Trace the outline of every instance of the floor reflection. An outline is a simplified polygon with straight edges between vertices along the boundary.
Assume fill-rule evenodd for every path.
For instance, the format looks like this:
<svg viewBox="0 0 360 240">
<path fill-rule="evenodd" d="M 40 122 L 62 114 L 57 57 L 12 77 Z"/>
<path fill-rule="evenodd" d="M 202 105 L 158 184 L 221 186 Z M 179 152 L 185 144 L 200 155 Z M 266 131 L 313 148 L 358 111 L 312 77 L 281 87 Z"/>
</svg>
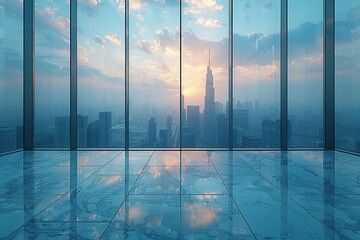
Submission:
<svg viewBox="0 0 360 240">
<path fill-rule="evenodd" d="M 0 238 L 17 239 L 41 239 L 58 238 L 78 239 L 269 239 L 360 239 L 360 174 L 360 157 L 343 153 L 330 151 L 254 151 L 240 152 L 218 151 L 135 151 L 131 152 L 105 151 L 40 151 L 38 152 L 20 152 L 0 157 L 1 162 L 0 171 L 2 175 L 0 183 Z"/>
</svg>

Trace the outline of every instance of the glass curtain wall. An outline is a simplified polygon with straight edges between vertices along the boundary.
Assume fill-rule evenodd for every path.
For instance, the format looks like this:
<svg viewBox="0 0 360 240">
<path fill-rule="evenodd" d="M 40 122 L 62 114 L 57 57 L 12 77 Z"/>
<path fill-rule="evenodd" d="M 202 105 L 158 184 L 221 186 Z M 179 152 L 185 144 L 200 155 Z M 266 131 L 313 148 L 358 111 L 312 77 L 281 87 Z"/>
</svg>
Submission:
<svg viewBox="0 0 360 240">
<path fill-rule="evenodd" d="M 70 114 L 69 110 L 70 98 L 70 5 L 69 1 L 51 1 L 35 0 L 35 9 L 34 13 L 35 23 L 35 71 L 34 75 L 35 93 L 35 124 L 34 128 L 35 138 L 35 147 L 40 148 L 68 148 L 70 139 Z"/>
<path fill-rule="evenodd" d="M 183 148 L 226 148 L 229 146 L 228 127 L 228 97 L 229 74 L 228 70 L 229 58 L 228 54 L 229 30 L 229 1 L 225 0 L 211 1 L 194 1 L 182 0 L 182 101 L 182 127 L 181 131 Z"/>
<path fill-rule="evenodd" d="M 179 51 L 180 41 L 180 6 L 179 1 L 145 1 L 129 0 L 130 5 L 129 48 L 129 66 L 130 70 L 129 74 L 130 134 L 130 148 L 179 148 L 180 120 L 180 55 Z"/>
<path fill-rule="evenodd" d="M 336 148 L 343 149 L 360 153 L 360 72 L 360 2 L 355 0 L 336 0 L 335 23 L 335 74 L 336 92 L 335 96 L 336 104 Z"/>
<path fill-rule="evenodd" d="M 279 148 L 280 142 L 280 0 L 253 1 L 237 0 L 234 3 L 234 14 L 233 25 L 234 29 L 233 42 L 234 65 L 233 106 L 233 144 L 234 148 Z"/>
<path fill-rule="evenodd" d="M 233 111 L 233 144 L 235 148 L 278 148 L 280 140 L 280 76 L 280 0 L 251 1 L 239 0 L 233 1 L 234 28 L 233 43 L 234 54 L 233 109 L 229 109 L 229 0 L 207 1 L 180 0 L 176 1 L 129 0 L 130 7 L 129 26 L 129 66 L 130 148 L 188 148 L 229 148 L 229 110 Z M 78 90 L 78 148 L 124 148 L 125 142 L 125 1 L 106 0 L 102 1 L 77 0 L 78 6 L 77 16 Z M 35 125 L 35 148 L 69 148 L 70 134 L 70 0 L 48 1 L 35 0 Z M 323 0 L 288 0 L 288 66 L 289 148 L 322 148 L 324 140 L 323 114 Z M 357 1 L 347 0 L 340 4 L 338 0 L 336 8 L 336 147 L 359 152 L 359 133 L 358 83 L 356 79 L 358 66 L 357 31 L 359 24 Z M 0 117 L 0 152 L 22 147 L 22 77 L 23 55 L 22 30 L 23 1 L 0 1 L 0 57 L 1 111 L 5 113 Z"/>
<path fill-rule="evenodd" d="M 23 148 L 23 1 L 16 1 L 0 0 L 0 153 Z"/>
<path fill-rule="evenodd" d="M 108 0 L 100 1 L 90 1 L 78 0 L 78 9 L 77 14 L 78 24 L 77 28 L 78 34 L 78 46 L 77 44 L 78 61 L 78 148 L 121 148 L 125 147 L 125 36 L 125 11 L 124 4 L 117 1 Z"/>
<path fill-rule="evenodd" d="M 288 131 L 288 146 L 291 148 L 321 148 L 324 146 L 323 107 L 323 45 L 323 0 L 289 0 L 288 3 L 288 115 L 289 122 Z"/>
</svg>

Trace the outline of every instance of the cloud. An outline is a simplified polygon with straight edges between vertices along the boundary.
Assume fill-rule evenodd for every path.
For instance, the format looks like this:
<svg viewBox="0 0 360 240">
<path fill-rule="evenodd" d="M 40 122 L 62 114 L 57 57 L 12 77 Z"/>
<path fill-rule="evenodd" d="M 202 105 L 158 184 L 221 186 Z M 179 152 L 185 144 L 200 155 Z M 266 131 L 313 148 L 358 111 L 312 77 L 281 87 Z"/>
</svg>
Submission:
<svg viewBox="0 0 360 240">
<path fill-rule="evenodd" d="M 304 45 L 308 46 L 313 45 L 314 41 L 315 43 L 320 33 L 322 36 L 322 22 L 321 24 L 317 24 L 310 22 L 305 22 L 296 28 L 289 31 L 288 34 L 289 41 L 289 45 Z"/>
<path fill-rule="evenodd" d="M 103 47 L 104 47 L 104 46 L 106 42 L 106 40 L 101 37 L 97 35 L 94 35 L 93 39 L 94 41 L 95 42 Z"/>
<path fill-rule="evenodd" d="M 144 21 L 144 16 L 140 14 L 137 14 L 137 18 L 141 21 Z"/>
<path fill-rule="evenodd" d="M 18 17 L 23 15 L 23 1 L 21 0 L 10 0 L 12 1 L 7 0 L 3 0 L 1 1 L 0 2 L 0 7 L 4 8 L 5 12 L 8 14 L 9 14 L 14 17 Z"/>
<path fill-rule="evenodd" d="M 193 15 L 207 12 L 220 11 L 223 9 L 223 5 L 219 4 L 218 4 L 216 0 L 185 0 L 184 5 L 185 5 L 184 9 L 184 13 L 187 15 L 189 14 L 193 14 Z"/>
<path fill-rule="evenodd" d="M 80 9 L 86 12 L 89 16 L 93 17 L 97 15 L 100 7 L 104 4 L 101 0 L 78 0 L 78 5 Z"/>
<path fill-rule="evenodd" d="M 222 28 L 224 25 L 223 23 L 216 19 L 205 19 L 201 17 L 197 19 L 196 23 L 200 25 L 202 25 L 206 27 L 218 28 Z"/>
<path fill-rule="evenodd" d="M 121 36 L 120 36 L 116 34 L 110 34 L 112 35 L 107 35 L 105 36 L 106 40 L 107 40 L 113 43 L 113 44 L 120 45 L 121 45 L 122 41 Z"/>
<path fill-rule="evenodd" d="M 152 53 L 156 51 L 157 48 L 154 41 L 154 43 L 151 43 L 145 40 L 139 40 L 135 43 L 134 47 L 142 50 L 148 53 Z"/>
<path fill-rule="evenodd" d="M 148 2 L 144 0 L 130 0 L 130 10 L 138 10 L 142 9 L 148 5 Z M 117 6 L 117 8 L 123 11 L 125 10 L 125 0 L 111 0 L 111 2 Z"/>
<path fill-rule="evenodd" d="M 68 17 L 62 16 L 57 16 L 57 9 L 49 7 L 44 8 L 35 10 L 35 24 L 38 30 L 36 30 L 36 37 L 37 39 L 36 44 L 39 46 L 46 46 L 59 49 L 64 48 L 68 48 L 70 41 L 70 21 Z"/>
</svg>

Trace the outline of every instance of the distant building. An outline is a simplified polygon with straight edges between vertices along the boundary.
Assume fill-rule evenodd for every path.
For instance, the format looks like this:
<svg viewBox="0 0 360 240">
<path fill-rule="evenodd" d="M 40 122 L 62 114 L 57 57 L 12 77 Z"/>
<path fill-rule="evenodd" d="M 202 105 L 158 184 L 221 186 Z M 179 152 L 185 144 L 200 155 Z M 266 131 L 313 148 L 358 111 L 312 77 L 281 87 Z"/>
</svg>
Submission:
<svg viewBox="0 0 360 240">
<path fill-rule="evenodd" d="M 167 139 L 167 147 L 172 147 L 173 145 L 173 127 L 172 118 L 173 117 L 169 116 L 168 115 L 166 123 Z"/>
<path fill-rule="evenodd" d="M 88 117 L 86 116 L 78 115 L 77 121 L 78 129 L 78 147 L 81 148 L 86 148 L 87 146 L 87 137 L 88 121 Z"/>
<path fill-rule="evenodd" d="M 233 112 L 233 119 L 234 126 L 242 128 L 246 131 L 250 130 L 249 129 L 249 110 L 247 109 L 234 109 Z"/>
<path fill-rule="evenodd" d="M 182 107 L 181 112 L 181 122 L 182 126 L 186 126 L 187 122 L 186 124 L 186 117 L 187 119 L 186 114 L 187 116 L 184 103 L 184 95 L 182 95 L 181 102 L 181 109 Z"/>
<path fill-rule="evenodd" d="M 264 119 L 262 122 L 262 138 L 261 147 L 274 147 L 280 143 L 276 143 L 277 137 L 276 138 L 277 133 L 277 129 L 276 122 L 269 119 Z"/>
<path fill-rule="evenodd" d="M 218 138 L 218 142 L 217 147 L 225 148 L 229 146 L 229 142 L 228 127 L 228 119 L 227 119 L 225 114 L 219 114 L 217 118 L 218 129 L 217 134 Z"/>
<path fill-rule="evenodd" d="M 192 148 L 196 147 L 195 135 L 192 129 L 192 127 L 186 126 L 181 128 L 181 144 L 183 148 Z"/>
<path fill-rule="evenodd" d="M 215 128 L 216 130 L 215 108 L 215 90 L 213 84 L 213 76 L 212 71 L 210 65 L 210 49 L 209 52 L 209 60 L 207 68 L 206 79 L 206 85 L 204 103 L 205 108 L 204 109 L 204 121 L 205 141 L 208 146 L 215 146 L 216 144 L 216 135 Z"/>
<path fill-rule="evenodd" d="M 100 127 L 99 120 L 92 122 L 88 125 L 87 132 L 87 147 L 92 148 L 98 148 L 100 145 Z"/>
<path fill-rule="evenodd" d="M 165 148 L 169 147 L 168 144 L 168 133 L 167 129 L 160 129 L 159 134 L 159 138 L 160 146 L 161 148 Z"/>
<path fill-rule="evenodd" d="M 59 148 L 67 147 L 69 146 L 70 138 L 70 117 L 68 116 L 62 116 L 60 117 L 56 117 L 55 120 L 55 147 L 61 147 Z"/>
<path fill-rule="evenodd" d="M 196 139 L 200 138 L 199 137 L 200 125 L 200 107 L 198 106 L 187 106 L 187 126 L 191 128 L 193 132 Z"/>
<path fill-rule="evenodd" d="M 157 132 L 156 127 L 156 123 L 155 118 L 151 118 L 148 122 L 148 146 L 151 147 L 155 147 L 156 139 L 156 134 Z"/>
<path fill-rule="evenodd" d="M 261 138 L 255 136 L 243 135 L 242 140 L 242 147 L 247 148 L 257 148 L 261 146 Z"/>
<path fill-rule="evenodd" d="M 99 138 L 99 147 L 111 147 L 111 140 L 112 120 L 112 113 L 110 112 L 100 112 L 99 115 Z"/>
<path fill-rule="evenodd" d="M 217 101 L 216 103 L 215 101 L 215 114 L 216 116 L 220 114 L 223 114 L 224 112 L 224 107 L 223 103 Z"/>
</svg>

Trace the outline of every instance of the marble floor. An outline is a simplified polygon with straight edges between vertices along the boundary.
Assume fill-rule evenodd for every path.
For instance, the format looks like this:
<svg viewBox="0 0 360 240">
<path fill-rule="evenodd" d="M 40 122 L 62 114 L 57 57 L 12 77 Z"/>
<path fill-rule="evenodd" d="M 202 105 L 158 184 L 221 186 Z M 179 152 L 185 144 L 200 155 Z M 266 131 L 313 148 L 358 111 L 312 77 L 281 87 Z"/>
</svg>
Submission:
<svg viewBox="0 0 360 240">
<path fill-rule="evenodd" d="M 0 157 L 0 238 L 11 239 L 214 239 L 360 239 L 360 157 L 339 152 L 327 151 L 247 151 L 239 152 L 217 151 L 212 152 L 200 151 L 134 151 L 130 152 L 106 151 L 27 151 L 14 153 Z"/>
</svg>

